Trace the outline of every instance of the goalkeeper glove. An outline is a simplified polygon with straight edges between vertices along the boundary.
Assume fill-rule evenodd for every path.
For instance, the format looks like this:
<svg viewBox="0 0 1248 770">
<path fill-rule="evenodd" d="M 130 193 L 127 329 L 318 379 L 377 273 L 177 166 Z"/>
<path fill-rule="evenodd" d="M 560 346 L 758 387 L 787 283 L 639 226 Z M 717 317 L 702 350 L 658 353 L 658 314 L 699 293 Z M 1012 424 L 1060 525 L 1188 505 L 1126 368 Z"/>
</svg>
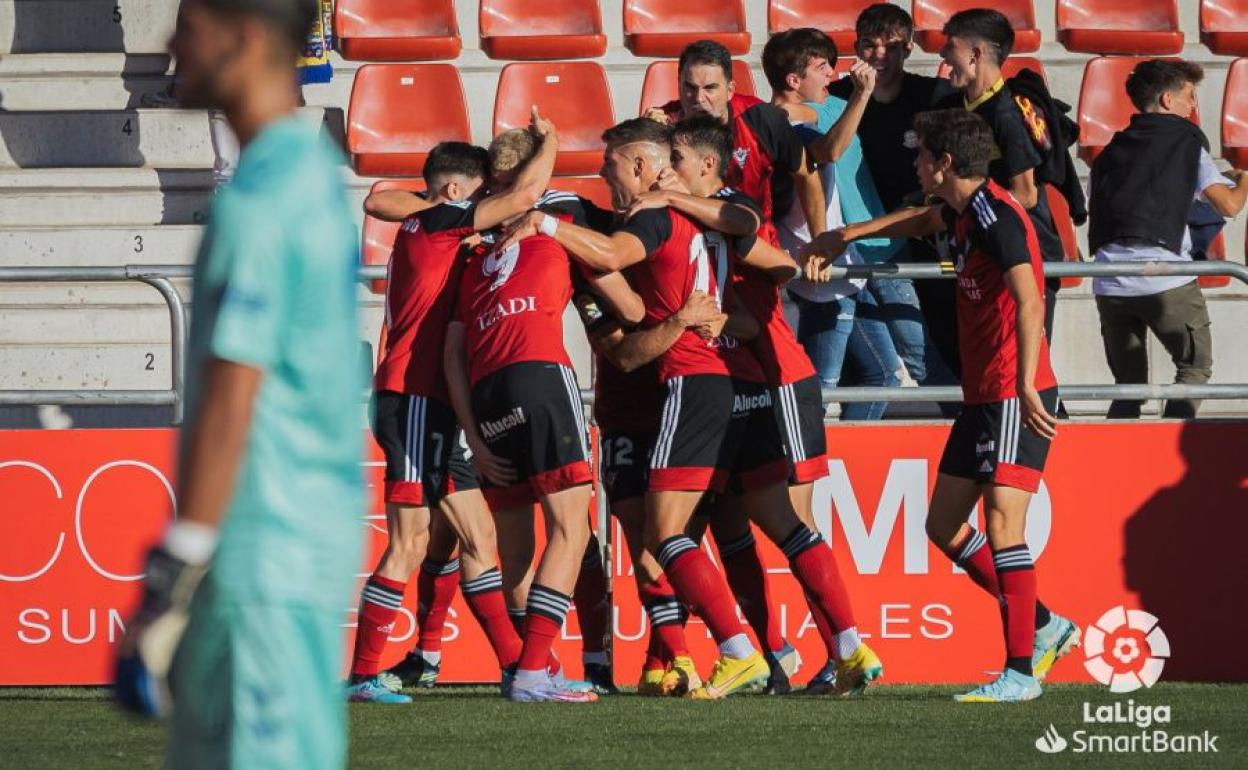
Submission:
<svg viewBox="0 0 1248 770">
<path fill-rule="evenodd" d="M 206 558 L 202 564 L 193 564 L 173 554 L 166 544 L 154 548 L 148 553 L 144 596 L 140 608 L 127 627 L 127 633 L 120 646 L 115 672 L 114 696 L 120 706 L 138 715 L 151 718 L 167 716 L 172 704 L 167 678 L 174 655 L 189 619 L 189 608 L 192 597 L 208 569 Z"/>
</svg>

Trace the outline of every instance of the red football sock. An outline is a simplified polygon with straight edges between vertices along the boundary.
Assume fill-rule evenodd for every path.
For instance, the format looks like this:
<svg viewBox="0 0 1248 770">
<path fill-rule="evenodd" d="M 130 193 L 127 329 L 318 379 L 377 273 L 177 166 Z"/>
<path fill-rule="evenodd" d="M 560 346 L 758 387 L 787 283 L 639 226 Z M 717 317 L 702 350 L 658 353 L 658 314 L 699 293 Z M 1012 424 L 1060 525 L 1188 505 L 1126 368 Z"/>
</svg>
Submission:
<svg viewBox="0 0 1248 770">
<path fill-rule="evenodd" d="M 831 549 L 825 544 L 821 536 L 804 525 L 800 525 L 782 542 L 782 549 L 789 558 L 792 571 L 819 610 L 823 612 L 834 631 L 841 632 L 856 626 L 850 601 Z"/>
<path fill-rule="evenodd" d="M 689 654 L 684 632 L 684 614 L 675 592 L 665 575 L 660 575 L 658 580 L 639 588 L 640 599 L 648 614 L 651 625 L 651 645 L 657 644 L 659 656 L 668 662 L 678 656 L 688 656 Z"/>
<path fill-rule="evenodd" d="M 818 633 L 826 649 L 829 658 L 839 658 L 836 652 L 835 633 L 826 616 L 820 608 L 816 601 L 807 593 L 805 597 Z"/>
<path fill-rule="evenodd" d="M 591 536 L 574 591 L 573 601 L 575 605 L 581 631 L 583 652 L 588 654 L 603 652 L 610 608 L 607 599 L 607 585 L 600 552 L 599 542 L 595 536 Z"/>
<path fill-rule="evenodd" d="M 420 630 L 419 635 L 418 648 L 423 651 L 431 652 L 440 651 L 445 624 L 459 581 L 460 562 L 458 558 L 446 563 L 436 562 L 426 559 L 422 566 L 417 582 L 418 605 L 417 622 Z"/>
<path fill-rule="evenodd" d="M 642 667 L 642 671 L 665 670 L 667 662 L 671 659 L 665 658 L 663 645 L 659 637 L 652 629 L 649 639 L 646 656 Z"/>
<path fill-rule="evenodd" d="M 529 592 L 526 616 L 526 623 L 523 646 L 518 667 L 519 671 L 529 671 L 550 670 L 553 641 L 560 632 L 570 603 L 570 597 L 541 585 L 534 583 Z"/>
<path fill-rule="evenodd" d="M 1028 548 L 1025 544 L 1005 548 L 992 554 L 1002 592 L 1002 611 L 1007 657 L 1007 666 L 1028 675 L 1032 675 L 1031 659 L 1034 642 L 1037 584 L 1035 572 Z"/>
<path fill-rule="evenodd" d="M 354 676 L 367 677 L 376 675 L 380 670 L 380 661 L 401 604 L 406 582 L 389 579 L 375 574 L 369 578 L 362 591 L 351 672 Z"/>
<path fill-rule="evenodd" d="M 471 580 L 464 581 L 462 590 L 470 610 L 485 633 L 498 659 L 500 670 L 516 664 L 521 654 L 522 642 L 508 615 L 502 592 L 501 575 L 496 567 Z"/>
<path fill-rule="evenodd" d="M 736 635 L 743 633 L 743 626 L 737 618 L 732 597 L 722 576 L 717 572 L 709 559 L 688 536 L 679 535 L 665 540 L 659 548 L 658 558 L 669 580 L 681 602 L 702 618 L 717 643 L 722 644 Z"/>
<path fill-rule="evenodd" d="M 947 554 L 958 566 L 962 568 L 975 583 L 995 598 L 1000 597 L 1000 587 L 996 570 L 993 564 L 993 559 L 985 537 L 980 531 L 972 528 L 967 536 L 949 550 Z"/>
<path fill-rule="evenodd" d="M 775 652 L 783 648 L 784 642 L 779 623 L 779 614 L 772 603 L 767 576 L 760 560 L 753 534 L 748 532 L 740 539 L 720 546 L 720 555 L 729 587 L 759 642 L 765 649 Z"/>
</svg>

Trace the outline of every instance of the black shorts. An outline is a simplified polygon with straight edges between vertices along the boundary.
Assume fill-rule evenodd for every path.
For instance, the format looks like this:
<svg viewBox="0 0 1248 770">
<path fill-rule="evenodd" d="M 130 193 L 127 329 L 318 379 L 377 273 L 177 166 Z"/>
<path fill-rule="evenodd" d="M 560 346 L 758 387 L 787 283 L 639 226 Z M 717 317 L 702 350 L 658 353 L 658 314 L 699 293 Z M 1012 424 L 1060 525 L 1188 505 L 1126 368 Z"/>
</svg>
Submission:
<svg viewBox="0 0 1248 770">
<path fill-rule="evenodd" d="M 722 375 L 700 374 L 675 377 L 664 383 L 667 391 L 661 416 L 660 427 L 651 456 L 649 491 L 726 491 L 729 481 L 735 479 L 742 487 L 753 488 L 784 480 L 789 476 L 788 462 L 775 413 L 773 392 L 764 384 L 748 382 Z"/>
<path fill-rule="evenodd" d="M 481 437 L 492 452 L 511 463 L 518 473 L 519 481 L 507 487 L 498 487 L 486 482 L 483 486 L 487 499 L 495 510 L 532 504 L 543 496 L 592 481 L 585 414 L 574 372 L 561 364 L 542 362 L 520 362 L 502 368 L 484 377 L 473 387 L 472 398 L 474 414 Z"/>
<path fill-rule="evenodd" d="M 788 448 L 791 465 L 790 484 L 797 485 L 810 483 L 829 475 L 826 451 L 826 437 L 824 424 L 825 408 L 822 400 L 821 383 L 816 375 L 781 387 L 776 390 L 776 414 L 785 443 Z"/>
<path fill-rule="evenodd" d="M 436 399 L 380 390 L 374 397 L 373 434 L 385 457 L 385 502 L 400 505 L 422 507 L 435 505 L 446 495 L 463 490 L 480 488 L 480 482 L 470 458 L 465 440 L 451 407 Z"/>
<path fill-rule="evenodd" d="M 615 503 L 643 496 L 647 492 L 650 456 L 655 437 L 653 433 L 603 433 L 601 439 L 600 467 L 603 487 L 609 501 Z"/>
<path fill-rule="evenodd" d="M 966 405 L 954 422 L 939 465 L 939 472 L 958 477 L 970 479 L 982 484 L 992 483 L 1016 488 L 1033 493 L 1038 490 L 1051 442 L 1035 434 L 1021 423 L 1018 398 L 1000 402 Z M 1056 414 L 1059 400 L 1057 387 L 1040 392 L 1041 401 L 1050 414 Z"/>
</svg>

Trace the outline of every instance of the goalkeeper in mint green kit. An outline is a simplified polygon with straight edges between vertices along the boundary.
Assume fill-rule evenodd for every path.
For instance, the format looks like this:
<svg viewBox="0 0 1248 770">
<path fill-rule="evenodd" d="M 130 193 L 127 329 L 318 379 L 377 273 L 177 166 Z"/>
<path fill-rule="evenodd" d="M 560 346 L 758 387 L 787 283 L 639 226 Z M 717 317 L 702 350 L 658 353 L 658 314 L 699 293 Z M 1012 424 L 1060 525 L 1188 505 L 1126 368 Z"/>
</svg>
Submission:
<svg viewBox="0 0 1248 770">
<path fill-rule="evenodd" d="M 178 515 L 163 541 L 149 553 L 144 600 L 121 645 L 115 695 L 124 706 L 148 716 L 173 712 L 166 760 L 169 767 L 336 769 L 345 763 L 347 740 L 341 677 L 344 669 L 343 616 L 351 601 L 362 546 L 363 368 L 361 364 L 354 273 L 358 250 L 340 174 L 341 158 L 312 125 L 293 117 L 297 104 L 295 61 L 318 7 L 316 0 L 184 0 L 171 48 L 179 63 L 178 97 L 182 105 L 223 109 L 243 147 L 236 175 L 216 196 L 195 268 L 187 405 L 178 472 Z"/>
</svg>

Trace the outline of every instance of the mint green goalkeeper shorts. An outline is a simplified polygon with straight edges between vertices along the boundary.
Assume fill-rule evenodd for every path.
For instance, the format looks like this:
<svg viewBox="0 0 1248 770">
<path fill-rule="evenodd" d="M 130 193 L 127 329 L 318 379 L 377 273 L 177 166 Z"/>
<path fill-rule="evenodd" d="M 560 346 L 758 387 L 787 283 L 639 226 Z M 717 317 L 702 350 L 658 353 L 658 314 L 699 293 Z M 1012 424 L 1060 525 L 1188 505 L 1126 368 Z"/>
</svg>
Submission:
<svg viewBox="0 0 1248 770">
<path fill-rule="evenodd" d="M 346 707 L 342 678 L 344 643 L 340 612 L 315 606 L 226 602 L 214 598 L 212 589 L 204 584 L 194 599 L 189 623 L 169 675 L 175 704 L 166 755 L 167 768 L 263 768 L 267 770 L 335 770 L 344 766 L 347 746 Z"/>
</svg>

